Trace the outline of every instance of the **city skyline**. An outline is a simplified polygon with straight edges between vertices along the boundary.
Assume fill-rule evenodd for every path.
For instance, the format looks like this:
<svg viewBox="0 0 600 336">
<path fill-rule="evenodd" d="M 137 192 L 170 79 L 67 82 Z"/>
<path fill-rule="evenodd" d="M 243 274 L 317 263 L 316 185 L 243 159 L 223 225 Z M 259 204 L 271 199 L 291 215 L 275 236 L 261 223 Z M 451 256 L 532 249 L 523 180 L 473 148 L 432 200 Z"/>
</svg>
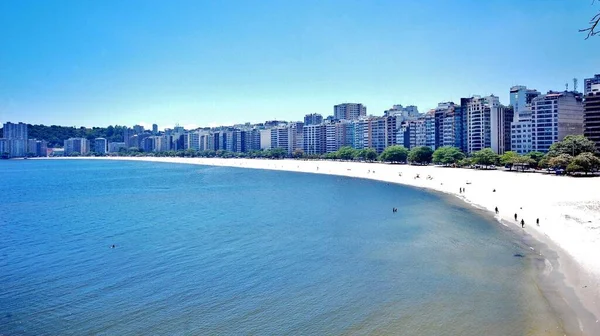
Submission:
<svg viewBox="0 0 600 336">
<path fill-rule="evenodd" d="M 544 7 L 532 2 L 489 1 L 484 3 L 431 1 L 424 4 L 381 2 L 375 6 L 343 1 L 292 3 L 273 2 L 224 4 L 202 4 L 182 1 L 170 6 L 158 3 L 79 3 L 1 2 L 0 7 L 0 26 L 5 35 L 5 51 L 0 57 L 0 122 L 23 120 L 33 124 L 53 124 L 91 127 L 112 124 L 127 125 L 156 123 L 169 128 L 178 123 L 189 128 L 271 120 L 293 120 L 308 113 L 332 114 L 330 106 L 346 102 L 360 102 L 367 106 L 370 114 L 378 115 L 395 104 L 415 105 L 423 112 L 444 101 L 458 102 L 463 96 L 496 94 L 504 105 L 509 103 L 506 88 L 518 84 L 536 88 L 541 92 L 564 89 L 564 84 L 578 78 L 581 92 L 584 78 L 596 72 L 593 55 L 600 47 L 595 39 L 587 40 L 578 30 L 586 25 L 597 8 L 582 0 L 544 2 Z"/>
</svg>

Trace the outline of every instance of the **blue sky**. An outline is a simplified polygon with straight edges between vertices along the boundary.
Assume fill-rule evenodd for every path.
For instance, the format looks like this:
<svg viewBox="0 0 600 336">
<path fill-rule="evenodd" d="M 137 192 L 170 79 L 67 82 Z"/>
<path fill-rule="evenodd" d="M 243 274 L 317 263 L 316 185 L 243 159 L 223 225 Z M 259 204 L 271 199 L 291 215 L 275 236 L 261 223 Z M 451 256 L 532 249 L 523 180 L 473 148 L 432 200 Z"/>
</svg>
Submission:
<svg viewBox="0 0 600 336">
<path fill-rule="evenodd" d="M 436 106 L 438 102 L 494 93 L 507 104 L 509 86 L 520 83 L 542 91 L 560 90 L 575 77 L 580 79 L 600 72 L 600 37 L 584 40 L 584 35 L 578 32 L 600 8 L 590 0 L 382 1 L 327 0 L 279 1 L 173 1 L 3 0 L 0 4 L 0 123 L 5 121 L 82 126 L 130 125 L 158 123 L 161 129 L 175 124 L 204 126 L 275 119 L 300 120 L 307 113 L 331 114 L 333 104 L 345 102 L 361 102 L 367 105 L 369 114 L 379 115 L 392 104 L 417 105 L 422 112 Z"/>
</svg>

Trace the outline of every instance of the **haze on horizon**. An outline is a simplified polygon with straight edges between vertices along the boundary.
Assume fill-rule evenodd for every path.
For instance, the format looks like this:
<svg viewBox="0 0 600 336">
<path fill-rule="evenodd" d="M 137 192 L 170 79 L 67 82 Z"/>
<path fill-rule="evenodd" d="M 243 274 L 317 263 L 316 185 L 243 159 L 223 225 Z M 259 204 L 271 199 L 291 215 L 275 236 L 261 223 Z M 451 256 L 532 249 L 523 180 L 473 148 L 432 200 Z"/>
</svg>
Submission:
<svg viewBox="0 0 600 336">
<path fill-rule="evenodd" d="M 508 1 L 490 0 L 484 2 L 428 0 L 418 2 L 406 1 L 254 1 L 204 2 L 192 1 L 25 1 L 7 0 L 0 3 L 0 123 L 8 121 L 71 126 L 146 125 L 157 123 L 161 129 L 178 123 L 184 126 L 210 126 L 269 120 L 301 120 L 306 113 L 332 114 L 332 105 L 345 102 L 361 102 L 367 106 L 369 114 L 380 115 L 393 104 L 417 105 L 422 112 L 442 101 L 455 101 L 476 94 L 495 94 L 507 105 L 509 86 L 520 84 L 543 91 L 563 89 L 575 77 L 581 80 L 598 72 L 599 39 L 578 32 L 597 11 L 599 5 L 587 0 Z"/>
</svg>

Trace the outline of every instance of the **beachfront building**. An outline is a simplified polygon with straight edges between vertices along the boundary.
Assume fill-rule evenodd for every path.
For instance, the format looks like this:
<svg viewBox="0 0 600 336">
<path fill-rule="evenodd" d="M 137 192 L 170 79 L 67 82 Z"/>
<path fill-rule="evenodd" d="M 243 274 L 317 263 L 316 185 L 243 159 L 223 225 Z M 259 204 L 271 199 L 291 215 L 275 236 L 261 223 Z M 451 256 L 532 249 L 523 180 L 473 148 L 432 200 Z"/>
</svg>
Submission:
<svg viewBox="0 0 600 336">
<path fill-rule="evenodd" d="M 28 139 L 28 131 L 27 124 L 21 122 L 17 123 L 6 122 L 3 126 L 3 138 L 8 139 Z"/>
<path fill-rule="evenodd" d="M 288 125 L 288 154 L 292 154 L 296 150 L 303 150 L 303 132 L 304 122 L 293 122 Z"/>
<path fill-rule="evenodd" d="M 431 110 L 426 113 L 424 117 L 425 123 L 425 145 L 435 151 L 437 142 L 436 131 L 436 125 L 435 110 Z"/>
<path fill-rule="evenodd" d="M 378 154 L 382 153 L 385 149 L 387 145 L 386 132 L 386 117 L 372 117 L 368 119 L 368 143 L 367 147 L 375 149 Z"/>
<path fill-rule="evenodd" d="M 130 143 L 129 142 L 132 135 L 133 137 L 133 133 L 132 130 L 127 127 L 124 127 L 123 130 L 123 143 L 125 143 L 126 148 L 128 148 L 130 147 Z M 67 155 L 66 152 L 65 155 Z"/>
<path fill-rule="evenodd" d="M 304 139 L 303 150 L 306 155 L 318 155 L 322 154 L 326 152 L 326 127 L 323 123 L 318 125 L 308 125 L 303 128 L 303 137 Z"/>
<path fill-rule="evenodd" d="M 566 135 L 584 135 L 584 111 L 582 95 L 576 92 L 559 92 L 551 91 L 546 94 L 533 99 L 531 105 L 532 117 L 531 115 L 532 151 L 547 152 L 553 143 L 563 140 Z"/>
<path fill-rule="evenodd" d="M 94 141 L 94 152 L 98 153 L 99 154 L 106 154 L 108 149 L 107 146 L 107 140 L 104 138 L 96 138 Z"/>
<path fill-rule="evenodd" d="M 463 118 L 461 106 L 457 105 L 452 102 L 444 102 L 437 105 L 439 106 L 435 109 L 436 129 L 436 147 L 449 146 L 458 148 L 464 151 L 463 142 Z"/>
<path fill-rule="evenodd" d="M 366 116 L 366 106 L 360 103 L 343 103 L 345 104 L 334 105 L 334 113 L 333 118 L 336 120 L 356 120 L 362 116 Z"/>
<path fill-rule="evenodd" d="M 323 118 L 321 114 L 315 113 L 311 113 L 313 114 L 309 114 L 305 115 L 304 120 L 304 125 L 308 126 L 311 125 L 317 125 L 323 123 Z"/>
<path fill-rule="evenodd" d="M 158 133 L 158 126 L 157 124 L 153 124 L 152 127 L 152 135 L 157 135 Z"/>
<path fill-rule="evenodd" d="M 363 149 L 368 148 L 369 140 L 368 141 L 369 135 L 369 119 L 366 117 L 362 117 L 357 120 L 353 120 L 350 122 L 352 126 L 352 131 L 350 131 L 352 134 L 352 147 L 356 149 Z"/>
<path fill-rule="evenodd" d="M 90 144 L 88 139 L 82 138 L 70 138 L 64 141 L 64 155 L 67 156 L 75 154 L 73 153 L 85 154 L 89 153 L 90 148 Z"/>
<path fill-rule="evenodd" d="M 27 124 L 21 122 L 17 123 L 6 122 L 3 126 L 3 137 L 5 145 L 2 153 L 8 153 L 8 157 L 22 157 L 26 156 L 28 147 L 28 131 Z"/>
<path fill-rule="evenodd" d="M 527 86 L 518 85 L 510 88 L 510 107 L 512 107 L 513 117 L 510 127 L 510 149 L 520 154 L 526 154 L 532 151 L 532 142 L 531 103 L 533 99 L 541 95 L 541 93 L 534 89 L 527 89 Z"/>
<path fill-rule="evenodd" d="M 124 142 L 109 142 L 108 145 L 108 152 L 111 153 L 117 153 L 122 149 L 127 149 L 127 147 Z"/>
<path fill-rule="evenodd" d="M 276 149 L 274 148 L 284 149 L 288 152 L 289 146 L 289 135 L 287 126 L 278 126 L 280 127 L 272 128 L 271 131 L 271 148 Z"/>
<path fill-rule="evenodd" d="M 398 131 L 402 133 L 402 144 L 398 138 L 396 143 L 400 144 L 409 149 L 416 147 L 426 146 L 427 132 L 426 121 L 424 117 L 415 120 L 411 120 L 404 122 L 401 126 L 400 131 Z"/>
<path fill-rule="evenodd" d="M 326 143 L 326 153 L 329 153 L 337 151 L 340 147 L 340 145 L 338 141 L 338 131 L 337 124 L 334 120 L 334 122 L 329 122 L 325 123 L 325 129 L 326 137 L 325 135 Z"/>
<path fill-rule="evenodd" d="M 584 79 L 584 96 L 587 96 L 591 91 L 592 93 L 592 88 L 595 84 L 596 85 L 600 84 L 600 74 L 595 74 L 593 77 Z"/>
<path fill-rule="evenodd" d="M 43 140 L 32 139 L 28 139 L 30 140 L 27 140 L 27 156 L 36 156 L 38 157 L 47 156 L 47 142 Z"/>
<path fill-rule="evenodd" d="M 600 84 L 591 85 L 590 91 L 585 95 L 584 108 L 584 136 L 596 143 L 596 147 L 600 152 Z"/>
<path fill-rule="evenodd" d="M 150 152 L 154 151 L 154 145 L 155 139 L 154 141 L 155 136 L 151 136 L 144 139 L 140 146 L 142 146 L 140 148 L 145 152 Z M 110 152 L 110 150 L 107 151 Z"/>
<path fill-rule="evenodd" d="M 264 130 L 260 130 L 260 149 L 263 150 L 267 150 L 271 149 L 271 129 L 262 129 Z"/>
<path fill-rule="evenodd" d="M 470 98 L 461 98 L 461 104 L 466 108 L 465 110 L 467 140 L 467 154 L 491 147 L 491 114 L 495 99 L 491 97 L 482 97 L 477 95 Z"/>
<path fill-rule="evenodd" d="M 8 139 L 2 138 L 0 138 L 0 158 L 8 158 L 10 153 L 9 142 L 8 144 Z"/>
</svg>

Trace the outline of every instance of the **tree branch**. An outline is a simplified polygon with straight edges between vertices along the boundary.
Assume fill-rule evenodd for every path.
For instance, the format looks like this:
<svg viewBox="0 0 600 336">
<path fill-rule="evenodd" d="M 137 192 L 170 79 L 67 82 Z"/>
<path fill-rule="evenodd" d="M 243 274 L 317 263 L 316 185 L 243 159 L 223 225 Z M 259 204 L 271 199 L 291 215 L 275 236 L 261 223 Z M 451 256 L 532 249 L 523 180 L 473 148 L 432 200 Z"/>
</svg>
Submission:
<svg viewBox="0 0 600 336">
<path fill-rule="evenodd" d="M 600 34 L 600 31 L 596 31 L 596 27 L 597 27 L 600 21 L 600 13 L 598 13 L 589 21 L 590 27 L 589 27 L 585 29 L 580 29 L 579 32 L 587 32 L 586 40 L 590 38 L 588 37 L 594 36 L 598 34 Z"/>
</svg>

